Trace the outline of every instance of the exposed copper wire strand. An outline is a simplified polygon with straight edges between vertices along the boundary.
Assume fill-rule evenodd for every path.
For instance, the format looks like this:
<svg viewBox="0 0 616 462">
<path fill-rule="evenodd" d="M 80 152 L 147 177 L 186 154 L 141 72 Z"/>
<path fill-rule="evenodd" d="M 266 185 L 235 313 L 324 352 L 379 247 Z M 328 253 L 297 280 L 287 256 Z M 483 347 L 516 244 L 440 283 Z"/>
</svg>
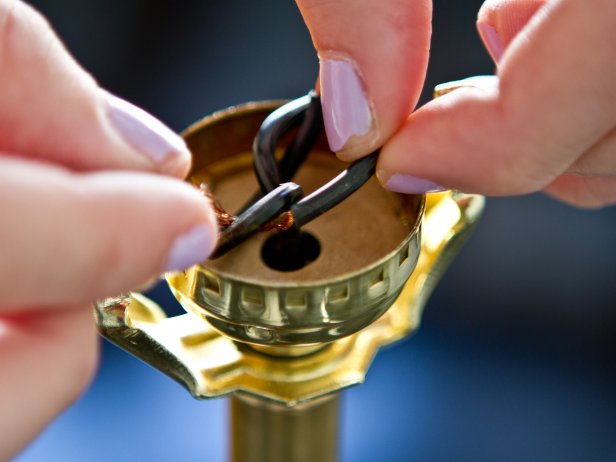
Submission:
<svg viewBox="0 0 616 462">
<path fill-rule="evenodd" d="M 228 227 L 238 218 L 224 210 L 224 209 L 204 182 L 200 187 L 200 191 L 205 198 L 207 199 L 213 208 L 217 219 L 220 230 L 224 230 Z M 261 232 L 266 232 L 275 230 L 280 231 L 285 231 L 291 229 L 295 223 L 294 215 L 289 211 L 283 213 L 274 220 L 270 222 L 260 229 Z"/>
</svg>

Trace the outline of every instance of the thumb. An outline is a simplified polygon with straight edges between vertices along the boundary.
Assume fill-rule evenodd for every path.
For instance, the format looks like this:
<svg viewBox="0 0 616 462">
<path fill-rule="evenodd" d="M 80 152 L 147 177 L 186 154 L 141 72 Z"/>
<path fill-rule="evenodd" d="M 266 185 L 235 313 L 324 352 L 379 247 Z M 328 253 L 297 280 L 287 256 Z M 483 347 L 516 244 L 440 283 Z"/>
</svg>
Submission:
<svg viewBox="0 0 616 462">
<path fill-rule="evenodd" d="M 338 1 L 296 0 L 311 34 L 320 59 L 320 88 L 326 133 L 331 150 L 344 160 L 355 160 L 381 146 L 403 123 L 417 103 L 423 85 L 429 54 L 432 4 L 430 0 L 342 0 Z"/>
<path fill-rule="evenodd" d="M 385 186 L 398 192 L 419 193 L 437 189 L 439 185 L 487 195 L 506 195 L 523 194 L 543 190 L 571 167 L 582 154 L 590 150 L 613 131 L 616 112 L 612 88 L 616 71 L 612 48 L 605 46 L 607 37 L 612 37 L 616 16 L 612 0 L 595 0 L 584 2 L 573 0 L 549 1 L 518 34 L 509 46 L 501 61 L 498 77 L 462 82 L 461 88 L 432 101 L 416 111 L 381 151 L 377 168 L 380 180 Z M 607 184 L 601 184 L 588 194 L 591 198 L 607 191 Z M 512 2 L 501 2 L 504 7 L 517 4 Z M 507 10 L 498 14 L 507 18 Z"/>
</svg>

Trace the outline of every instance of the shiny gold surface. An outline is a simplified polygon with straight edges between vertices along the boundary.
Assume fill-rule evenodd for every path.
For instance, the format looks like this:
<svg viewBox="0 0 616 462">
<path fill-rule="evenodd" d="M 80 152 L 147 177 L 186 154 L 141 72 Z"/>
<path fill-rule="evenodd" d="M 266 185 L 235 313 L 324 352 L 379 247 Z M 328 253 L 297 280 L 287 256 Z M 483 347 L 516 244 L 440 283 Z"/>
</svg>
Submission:
<svg viewBox="0 0 616 462">
<path fill-rule="evenodd" d="M 257 251 L 264 237 L 259 235 L 230 253 L 225 260 L 196 266 L 185 272 L 166 275 L 170 286 L 189 313 L 169 318 L 157 304 L 138 293 L 127 294 L 95 304 L 97 327 L 106 338 L 183 384 L 197 398 L 212 398 L 232 393 L 232 455 L 234 462 L 336 461 L 338 404 L 337 391 L 362 382 L 378 349 L 410 334 L 418 327 L 425 302 L 450 262 L 475 226 L 485 205 L 483 197 L 452 192 L 432 194 L 425 199 L 390 195 L 373 183 L 366 188 L 372 191 L 365 199 L 361 194 L 329 213 L 327 218 L 341 221 L 332 232 L 316 220 L 310 229 L 328 245 L 359 245 L 325 255 L 321 269 L 317 265 L 295 274 L 280 275 L 263 267 Z M 190 128 L 186 134 L 188 145 L 196 155 L 191 180 L 194 184 L 204 181 L 233 208 L 244 200 L 234 194 L 247 182 L 245 173 L 251 164 L 245 154 L 265 114 L 279 103 L 248 104 L 218 113 Z M 366 216 L 361 202 L 373 199 L 384 200 L 376 209 L 382 222 L 376 234 L 363 234 L 358 224 L 347 229 L 343 225 Z M 323 172 L 334 159 L 314 156 L 301 177 L 307 184 Z M 390 230 L 390 242 L 377 236 Z M 333 310 L 331 300 L 343 301 Z M 256 186 L 249 184 L 247 194 Z"/>
<path fill-rule="evenodd" d="M 348 199 L 301 229 L 310 233 L 319 241 L 321 250 L 318 258 L 307 266 L 292 272 L 277 271 L 265 265 L 261 252 L 264 242 L 273 233 L 256 235 L 221 258 L 204 262 L 183 273 L 166 275 L 174 294 L 186 310 L 201 316 L 223 334 L 236 340 L 256 345 L 283 346 L 326 343 L 355 333 L 379 318 L 395 300 L 412 272 L 419 256 L 420 224 L 424 206 L 424 196 L 398 195 L 384 190 L 374 177 Z M 191 127 L 184 135 L 196 161 L 188 180 L 195 185 L 205 183 L 227 210 L 238 210 L 258 189 L 250 152 L 257 126 L 279 103 L 239 106 L 206 118 Z M 327 149 L 325 139 L 320 139 L 294 178 L 307 194 L 319 188 L 340 173 L 346 166 Z"/>
<path fill-rule="evenodd" d="M 230 400 L 231 414 L 231 461 L 236 462 L 333 462 L 337 460 L 339 399 L 336 394 L 292 408 L 236 393 Z"/>
<path fill-rule="evenodd" d="M 497 85 L 497 80 L 495 76 L 491 75 L 483 75 L 481 76 L 475 76 L 460 80 L 440 84 L 436 86 L 433 93 L 433 97 L 437 98 L 461 88 L 471 88 L 481 90 L 485 90 L 493 88 Z"/>
<path fill-rule="evenodd" d="M 448 192 L 429 196 L 423 223 L 423 235 L 420 257 L 414 272 L 396 301 L 382 317 L 358 333 L 338 340 L 315 353 L 299 357 L 279 358 L 263 354 L 221 335 L 203 319 L 191 313 L 168 319 L 155 303 L 138 294 L 132 294 L 96 304 L 97 323 L 102 334 L 112 341 L 180 382 L 197 398 L 212 398 L 240 390 L 249 394 L 293 406 L 362 382 L 376 351 L 382 346 L 403 338 L 418 327 L 423 306 L 438 280 L 480 216 L 484 201 L 483 197 Z"/>
</svg>

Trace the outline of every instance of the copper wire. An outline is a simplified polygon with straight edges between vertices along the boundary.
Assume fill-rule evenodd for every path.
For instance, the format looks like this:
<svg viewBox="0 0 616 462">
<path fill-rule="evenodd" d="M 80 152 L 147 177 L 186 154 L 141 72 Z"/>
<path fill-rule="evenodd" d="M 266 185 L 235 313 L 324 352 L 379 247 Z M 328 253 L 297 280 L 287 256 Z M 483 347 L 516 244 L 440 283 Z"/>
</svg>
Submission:
<svg viewBox="0 0 616 462">
<path fill-rule="evenodd" d="M 220 230 L 224 230 L 228 227 L 238 218 L 224 210 L 224 209 L 204 182 L 199 188 L 201 193 L 210 203 L 214 210 Z M 260 229 L 261 232 L 266 232 L 275 230 L 280 231 L 285 231 L 291 229 L 295 223 L 294 215 L 289 211 L 283 213 Z"/>
</svg>

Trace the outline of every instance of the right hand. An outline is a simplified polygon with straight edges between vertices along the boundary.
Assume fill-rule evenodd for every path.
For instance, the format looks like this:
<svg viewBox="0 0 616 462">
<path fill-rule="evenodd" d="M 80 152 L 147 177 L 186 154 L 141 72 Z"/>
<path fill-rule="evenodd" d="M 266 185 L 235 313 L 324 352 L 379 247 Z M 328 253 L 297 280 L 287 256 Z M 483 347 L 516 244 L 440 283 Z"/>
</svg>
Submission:
<svg viewBox="0 0 616 462">
<path fill-rule="evenodd" d="M 562 201 L 584 207 L 597 207 L 616 203 L 616 68 L 615 51 L 616 9 L 612 0 L 486 0 L 479 13 L 478 25 L 487 46 L 498 63 L 498 78 L 462 81 L 462 87 L 425 105 L 412 114 L 422 86 L 429 54 L 431 2 L 427 0 L 296 0 L 310 29 L 321 60 L 320 85 L 328 137 L 331 147 L 344 160 L 354 160 L 383 145 L 377 168 L 379 178 L 385 187 L 403 193 L 420 193 L 449 188 L 489 195 L 514 195 L 543 191 Z"/>
</svg>

